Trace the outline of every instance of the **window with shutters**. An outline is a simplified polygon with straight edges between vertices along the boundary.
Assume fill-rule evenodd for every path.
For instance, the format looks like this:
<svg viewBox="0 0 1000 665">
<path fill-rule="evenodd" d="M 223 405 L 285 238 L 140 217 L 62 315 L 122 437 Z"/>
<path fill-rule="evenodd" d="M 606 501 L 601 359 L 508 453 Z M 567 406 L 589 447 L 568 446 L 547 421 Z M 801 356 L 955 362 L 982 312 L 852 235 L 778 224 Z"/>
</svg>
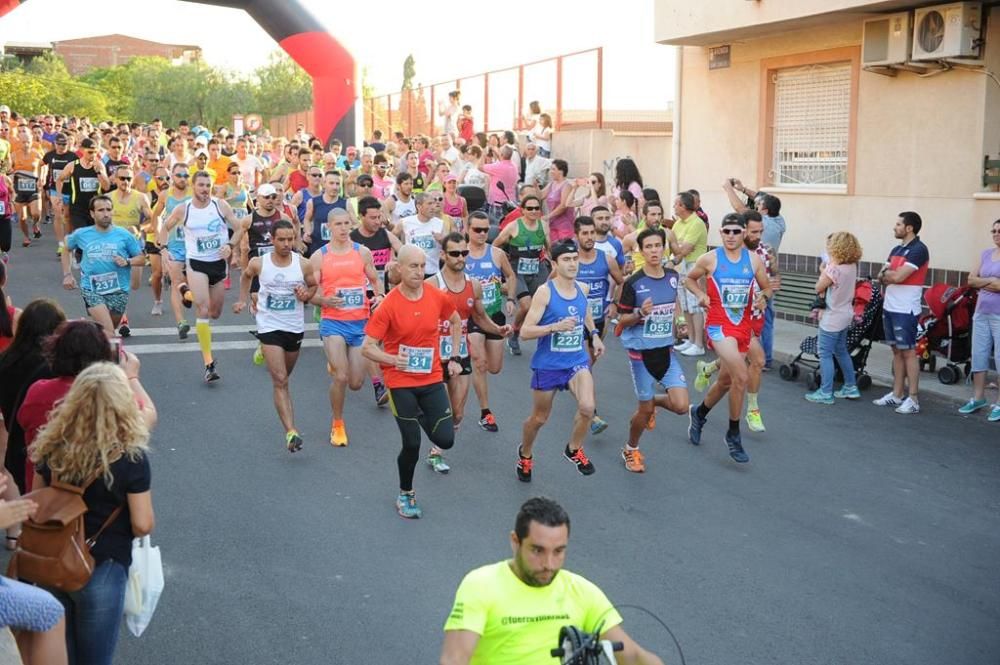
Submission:
<svg viewBox="0 0 1000 665">
<path fill-rule="evenodd" d="M 761 163 L 765 184 L 776 188 L 845 192 L 852 191 L 858 64 L 858 51 L 848 48 L 762 60 L 763 97 Z"/>
</svg>

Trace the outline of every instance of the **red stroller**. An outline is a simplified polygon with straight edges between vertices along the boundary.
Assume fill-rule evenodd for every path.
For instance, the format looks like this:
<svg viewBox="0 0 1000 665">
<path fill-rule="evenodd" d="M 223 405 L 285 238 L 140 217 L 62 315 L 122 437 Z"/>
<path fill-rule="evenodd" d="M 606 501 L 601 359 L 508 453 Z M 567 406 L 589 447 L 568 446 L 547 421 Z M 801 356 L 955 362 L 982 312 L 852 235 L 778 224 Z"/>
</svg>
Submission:
<svg viewBox="0 0 1000 665">
<path fill-rule="evenodd" d="M 977 298 L 977 291 L 967 286 L 957 287 L 946 284 L 936 284 L 926 289 L 924 297 L 930 312 L 919 317 L 916 350 L 922 369 L 936 371 L 940 382 L 944 384 L 953 384 L 971 372 L 971 336 L 972 320 Z M 945 359 L 946 365 L 937 369 L 937 354 Z"/>
</svg>

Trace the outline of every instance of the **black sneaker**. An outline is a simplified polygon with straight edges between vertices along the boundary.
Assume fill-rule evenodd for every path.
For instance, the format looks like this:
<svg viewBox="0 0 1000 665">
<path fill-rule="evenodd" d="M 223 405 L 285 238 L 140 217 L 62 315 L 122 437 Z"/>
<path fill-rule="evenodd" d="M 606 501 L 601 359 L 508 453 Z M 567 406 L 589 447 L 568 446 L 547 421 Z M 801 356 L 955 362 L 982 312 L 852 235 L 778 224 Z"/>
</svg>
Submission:
<svg viewBox="0 0 1000 665">
<path fill-rule="evenodd" d="M 381 407 L 388 403 L 389 399 L 389 394 L 383 382 L 379 382 L 374 384 L 373 383 L 373 388 L 377 406 Z"/>
<path fill-rule="evenodd" d="M 697 415 L 697 406 L 691 405 L 689 408 L 689 430 L 688 428 L 689 441 L 694 445 L 700 445 L 702 429 L 707 420 L 706 418 L 702 418 Z"/>
<path fill-rule="evenodd" d="M 571 451 L 568 446 L 564 450 L 564 457 L 576 466 L 577 470 L 583 475 L 592 475 L 596 469 L 584 452 L 582 447 L 575 451 Z"/>
<path fill-rule="evenodd" d="M 118 327 L 118 332 L 119 336 L 123 338 L 127 338 L 131 336 L 131 331 L 129 326 L 127 323 L 123 323 Z"/>
<path fill-rule="evenodd" d="M 287 433 L 286 434 L 286 447 L 288 451 L 293 453 L 300 451 L 303 447 L 303 440 L 297 431 L 292 431 Z"/>
<path fill-rule="evenodd" d="M 515 467 L 516 469 L 518 479 L 522 482 L 531 482 L 532 476 L 533 458 L 529 457 L 523 457 L 519 447 L 518 452 L 518 460 Z"/>
<path fill-rule="evenodd" d="M 492 411 L 478 421 L 479 426 L 485 431 L 494 433 L 498 432 L 498 426 Z"/>
<path fill-rule="evenodd" d="M 205 375 L 204 379 L 206 383 L 210 383 L 218 380 L 222 377 L 216 372 L 216 361 L 214 361 L 205 367 Z"/>
<path fill-rule="evenodd" d="M 187 339 L 190 329 L 190 325 L 185 321 L 181 321 L 183 322 L 178 323 L 178 336 L 181 341 Z"/>
<path fill-rule="evenodd" d="M 740 432 L 727 432 L 724 440 L 728 447 L 730 457 L 737 463 L 745 463 L 749 462 L 749 457 L 742 446 Z"/>
<path fill-rule="evenodd" d="M 194 301 L 194 297 L 189 286 L 186 284 L 181 284 L 178 288 L 182 303 L 184 307 L 190 309 L 193 305 Z"/>
</svg>

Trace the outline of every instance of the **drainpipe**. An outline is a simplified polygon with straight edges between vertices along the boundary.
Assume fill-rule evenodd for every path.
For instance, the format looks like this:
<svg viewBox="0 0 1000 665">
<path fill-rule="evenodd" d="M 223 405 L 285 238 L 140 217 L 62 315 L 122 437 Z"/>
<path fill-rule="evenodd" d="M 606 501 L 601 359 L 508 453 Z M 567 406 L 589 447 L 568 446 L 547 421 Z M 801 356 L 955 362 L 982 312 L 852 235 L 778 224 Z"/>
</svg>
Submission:
<svg viewBox="0 0 1000 665">
<path fill-rule="evenodd" d="M 680 190 L 680 167 L 681 137 L 681 102 L 683 59 L 683 46 L 677 44 L 675 48 L 675 73 L 672 122 L 671 187 L 671 202 L 675 199 Z"/>
</svg>

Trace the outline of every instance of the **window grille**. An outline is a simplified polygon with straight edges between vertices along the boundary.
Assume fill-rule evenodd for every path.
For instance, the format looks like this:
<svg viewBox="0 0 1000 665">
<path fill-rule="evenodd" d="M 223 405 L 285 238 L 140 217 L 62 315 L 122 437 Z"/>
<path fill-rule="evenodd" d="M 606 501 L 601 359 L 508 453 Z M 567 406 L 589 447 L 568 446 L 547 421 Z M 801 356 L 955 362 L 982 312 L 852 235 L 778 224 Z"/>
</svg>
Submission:
<svg viewBox="0 0 1000 665">
<path fill-rule="evenodd" d="M 772 163 L 773 181 L 776 186 L 846 189 L 847 180 L 850 113 L 851 63 L 835 63 L 792 68 L 777 71 L 774 76 L 774 123 Z"/>
</svg>

